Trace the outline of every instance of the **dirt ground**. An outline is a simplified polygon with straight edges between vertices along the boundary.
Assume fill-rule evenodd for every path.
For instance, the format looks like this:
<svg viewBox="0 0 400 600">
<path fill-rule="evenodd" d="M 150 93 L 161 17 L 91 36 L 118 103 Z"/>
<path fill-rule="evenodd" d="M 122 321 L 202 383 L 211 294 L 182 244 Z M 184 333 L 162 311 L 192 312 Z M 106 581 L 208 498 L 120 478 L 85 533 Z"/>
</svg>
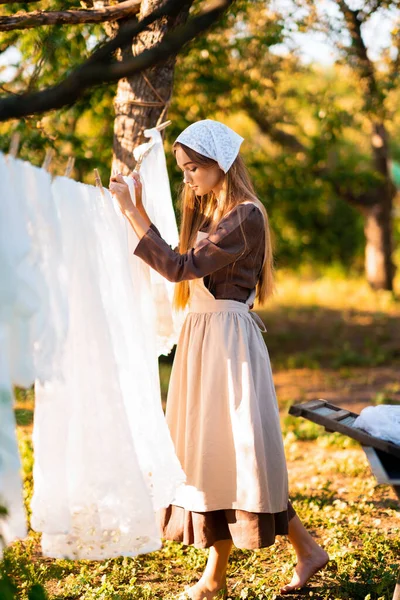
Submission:
<svg viewBox="0 0 400 600">
<path fill-rule="evenodd" d="M 284 410 L 292 404 L 317 399 L 324 399 L 332 403 L 357 413 L 367 406 L 389 400 L 400 403 L 400 373 L 398 365 L 366 368 L 343 368 L 339 370 L 327 369 L 316 370 L 312 369 L 305 369 L 279 370 L 274 372 L 274 379 L 279 402 Z"/>
</svg>

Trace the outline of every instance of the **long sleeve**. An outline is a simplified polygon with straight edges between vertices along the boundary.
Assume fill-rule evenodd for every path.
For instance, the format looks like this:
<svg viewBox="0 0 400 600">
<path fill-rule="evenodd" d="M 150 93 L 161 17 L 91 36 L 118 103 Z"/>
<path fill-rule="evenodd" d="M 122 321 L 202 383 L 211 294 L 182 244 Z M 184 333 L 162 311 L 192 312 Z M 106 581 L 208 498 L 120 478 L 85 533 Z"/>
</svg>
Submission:
<svg viewBox="0 0 400 600">
<path fill-rule="evenodd" d="M 216 231 L 208 237 L 199 242 L 193 249 L 183 254 L 174 251 L 161 237 L 155 227 L 151 225 L 136 247 L 135 254 L 170 281 L 176 282 L 204 277 L 232 263 L 251 252 L 258 245 L 264 230 L 264 220 L 261 211 L 252 203 L 244 203 L 236 207 L 225 217 L 221 220 Z"/>
<path fill-rule="evenodd" d="M 160 231 L 158 229 L 154 224 L 155 223 L 151 223 L 150 228 L 160 237 L 162 237 Z"/>
</svg>

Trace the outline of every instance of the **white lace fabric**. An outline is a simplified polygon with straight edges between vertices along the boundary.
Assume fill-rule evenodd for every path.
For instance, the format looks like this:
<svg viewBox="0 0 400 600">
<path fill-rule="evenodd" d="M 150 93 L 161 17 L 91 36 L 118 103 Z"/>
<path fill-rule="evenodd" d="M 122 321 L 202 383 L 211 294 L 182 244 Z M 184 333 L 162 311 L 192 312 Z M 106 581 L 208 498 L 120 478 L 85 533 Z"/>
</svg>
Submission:
<svg viewBox="0 0 400 600">
<path fill-rule="evenodd" d="M 101 559 L 124 555 L 130 556 L 158 549 L 161 544 L 154 511 L 171 504 L 176 489 L 185 479 L 174 449 L 162 409 L 157 354 L 170 351 L 178 336 L 178 326 L 171 308 L 173 286 L 155 275 L 143 261 L 133 255 L 136 236 L 106 190 L 103 198 L 96 188 L 60 176 L 52 182 L 48 173 L 29 164 L 0 154 L 0 176 L 2 195 L 0 206 L 0 504 L 6 507 L 8 515 L 0 521 L 0 535 L 7 544 L 27 534 L 14 412 L 13 385 L 28 387 L 35 381 L 36 395 L 33 437 L 34 447 L 34 493 L 32 501 L 32 527 L 42 533 L 42 550 L 46 556 L 76 559 Z M 158 138 L 153 155 L 143 162 L 143 176 L 148 197 L 146 206 L 168 241 L 176 246 L 177 233 L 162 146 Z"/>
<path fill-rule="evenodd" d="M 175 454 L 161 405 L 154 323 L 149 277 L 139 260 L 129 252 L 130 231 L 106 190 L 103 199 L 97 189 L 58 177 L 53 184 L 53 194 L 61 217 L 64 254 L 68 279 L 69 329 L 61 370 L 64 374 L 64 382 L 55 381 L 36 386 L 37 396 L 34 435 L 35 456 L 32 522 L 34 529 L 43 532 L 42 547 L 44 554 L 55 557 L 98 559 L 122 555 L 130 556 L 159 549 L 160 541 L 154 511 L 170 503 L 177 485 L 185 478 Z"/>
</svg>

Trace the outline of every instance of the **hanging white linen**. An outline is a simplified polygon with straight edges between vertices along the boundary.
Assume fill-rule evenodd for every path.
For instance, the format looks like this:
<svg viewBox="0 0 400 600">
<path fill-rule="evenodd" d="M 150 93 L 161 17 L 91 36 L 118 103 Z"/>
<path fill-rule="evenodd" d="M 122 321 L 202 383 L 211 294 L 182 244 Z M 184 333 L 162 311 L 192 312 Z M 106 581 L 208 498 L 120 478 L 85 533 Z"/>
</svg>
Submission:
<svg viewBox="0 0 400 600">
<path fill-rule="evenodd" d="M 35 378 L 43 381 L 50 380 L 56 377 L 62 377 L 61 373 L 57 371 L 59 363 L 59 354 L 62 352 L 68 325 L 68 309 L 66 285 L 66 276 L 62 253 L 60 224 L 53 197 L 51 186 L 52 182 L 50 174 L 45 170 L 24 162 L 22 166 L 23 170 L 21 179 L 24 184 L 24 197 L 30 209 L 30 233 L 32 240 L 32 246 L 37 268 L 40 274 L 40 283 L 37 287 L 37 293 L 39 300 L 39 308 L 32 321 L 33 354 Z"/>
<path fill-rule="evenodd" d="M 12 219 L 6 234 L 5 243 L 11 245 L 11 250 L 15 260 L 19 252 L 19 257 L 14 264 L 14 273 L 10 280 L 10 286 L 13 291 L 13 300 L 11 309 L 8 313 L 7 322 L 9 333 L 9 361 L 11 380 L 13 384 L 23 387 L 29 387 L 33 384 L 35 377 L 33 354 L 33 318 L 40 309 L 39 289 L 42 284 L 41 276 L 37 263 L 36 249 L 33 243 L 34 216 L 25 193 L 24 184 L 24 163 L 11 157 L 3 158 L 3 164 L 8 171 L 9 193 L 8 202 L 15 205 L 9 208 L 9 215 Z"/>
<path fill-rule="evenodd" d="M 22 483 L 20 472 L 21 468 L 16 433 L 16 425 L 14 413 L 14 401 L 11 388 L 5 385 L 3 368 L 5 364 L 2 354 L 0 364 L 0 508 L 7 510 L 7 515 L 0 515 L 0 558 L 1 560 L 3 546 L 9 544 L 18 538 L 23 538 L 27 535 L 25 510 L 23 503 Z M 0 336 L 0 345 L 4 341 Z"/>
<path fill-rule="evenodd" d="M 114 351 L 111 331 L 103 296 L 108 291 L 101 288 L 103 277 L 102 247 L 104 243 L 110 256 L 116 256 L 116 240 L 110 236 L 99 238 L 102 202 L 96 189 L 64 178 L 57 178 L 53 185 L 54 198 L 60 213 L 64 251 L 68 277 L 68 298 L 70 310 L 69 328 L 62 368 L 64 382 L 37 388 L 37 401 L 34 432 L 35 462 L 34 471 L 35 491 L 32 503 L 32 527 L 43 532 L 42 547 L 44 555 L 56 557 L 99 559 L 151 551 L 161 547 L 150 499 L 137 460 L 119 380 L 119 368 Z M 57 403 L 61 409 L 61 416 L 52 402 Z M 57 430 L 57 441 L 55 437 L 54 426 Z"/>
<path fill-rule="evenodd" d="M 125 404 L 139 462 L 152 497 L 154 511 L 169 505 L 173 499 L 176 487 L 186 479 L 177 458 L 162 408 L 158 360 L 155 312 L 155 307 L 149 267 L 140 259 L 134 255 L 132 249 L 136 244 L 136 235 L 107 191 L 106 196 L 110 200 L 104 204 L 108 223 L 114 223 L 116 230 L 116 238 L 123 241 L 119 257 L 114 266 L 103 271 L 109 275 L 109 280 L 104 287 L 114 294 L 111 304 L 110 313 L 121 303 L 121 298 L 126 297 L 126 307 L 121 313 L 119 328 L 115 327 L 115 350 L 120 367 L 121 384 L 125 400 Z M 121 342 L 121 339 L 125 340 L 125 350 Z M 105 244 L 102 249 L 107 253 L 107 248 Z"/>
<path fill-rule="evenodd" d="M 57 353 L 61 351 L 67 328 L 67 308 L 63 283 L 63 266 L 58 218 L 55 210 L 51 189 L 51 178 L 49 173 L 26 162 L 2 156 L 0 170 L 6 171 L 2 186 L 9 187 L 10 191 L 7 197 L 11 205 L 10 223 L 5 218 L 2 225 L 6 228 L 2 239 L 8 253 L 18 251 L 21 258 L 13 260 L 15 266 L 11 274 L 4 275 L 3 285 L 7 286 L 8 294 L 13 293 L 12 301 L 8 303 L 7 323 L 10 333 L 9 363 L 12 383 L 24 387 L 30 387 L 38 377 L 43 380 L 52 376 L 53 366 Z"/>
<path fill-rule="evenodd" d="M 0 416 L 0 505 L 4 505 L 8 512 L 8 517 L 0 522 L 0 535 L 6 543 L 26 535 L 26 519 L 23 505 L 19 455 L 16 437 L 16 425 L 13 409 L 13 385 L 30 388 L 36 377 L 45 378 L 53 374 L 54 359 L 61 350 L 66 331 L 67 313 L 60 278 L 62 263 L 57 217 L 51 193 L 51 178 L 47 172 L 23 161 L 0 155 L 0 172 L 2 195 L 0 210 Z"/>
<path fill-rule="evenodd" d="M 178 230 L 172 200 L 163 142 L 160 132 L 155 128 L 144 131 L 144 135 L 150 139 L 150 141 L 135 148 L 134 153 L 136 161 L 145 154 L 140 169 L 140 174 L 143 187 L 143 204 L 151 220 L 159 230 L 162 236 L 172 248 L 177 247 L 179 240 Z M 186 314 L 182 311 L 177 312 L 173 310 L 172 305 L 175 284 L 168 281 L 153 269 L 146 267 L 150 269 L 151 293 L 155 308 L 157 340 L 157 350 L 158 354 L 168 355 L 178 340 L 180 331 Z"/>
<path fill-rule="evenodd" d="M 53 193 L 60 215 L 65 262 L 68 280 L 69 328 L 61 369 L 65 379 L 37 386 L 37 400 L 34 430 L 35 463 L 34 470 L 34 496 L 32 502 L 32 526 L 42 533 L 42 551 L 48 556 L 92 559 L 149 552 L 161 547 L 153 510 L 170 503 L 177 487 L 185 478 L 177 459 L 161 407 L 154 325 L 153 305 L 147 301 L 148 281 L 138 258 L 136 278 L 132 276 L 124 217 L 116 211 L 108 191 L 102 199 L 97 189 L 58 177 L 53 184 Z"/>
<path fill-rule="evenodd" d="M 23 501 L 19 451 L 16 436 L 16 425 L 14 412 L 13 384 L 16 380 L 26 382 L 32 375 L 32 364 L 26 347 L 17 345 L 15 341 L 20 341 L 28 336 L 33 306 L 29 306 L 29 298 L 26 302 L 21 291 L 28 291 L 24 277 L 25 273 L 23 266 L 29 255 L 30 249 L 30 241 L 24 217 L 22 198 L 16 194 L 15 178 L 8 164 L 14 160 L 0 153 L 0 181 L 1 191 L 0 214 L 0 506 L 7 511 L 7 515 L 0 516 L 0 556 L 4 544 L 9 544 L 17 538 L 26 536 L 26 521 Z"/>
</svg>

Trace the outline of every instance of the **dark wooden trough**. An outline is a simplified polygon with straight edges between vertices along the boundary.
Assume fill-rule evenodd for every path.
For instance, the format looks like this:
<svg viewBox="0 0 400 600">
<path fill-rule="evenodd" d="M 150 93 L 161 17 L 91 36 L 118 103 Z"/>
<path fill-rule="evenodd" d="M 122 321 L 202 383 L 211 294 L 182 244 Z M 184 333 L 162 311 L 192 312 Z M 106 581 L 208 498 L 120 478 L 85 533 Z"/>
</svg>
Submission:
<svg viewBox="0 0 400 600">
<path fill-rule="evenodd" d="M 360 442 L 368 459 L 372 471 L 379 484 L 390 485 L 400 501 L 400 446 L 373 436 L 362 430 L 354 427 L 354 421 L 360 415 L 341 408 L 324 400 L 321 399 L 291 406 L 288 414 L 305 418 L 324 427 L 328 432 L 337 432 L 350 437 Z M 392 600 L 400 600 L 400 569 L 399 576 Z"/>
</svg>

